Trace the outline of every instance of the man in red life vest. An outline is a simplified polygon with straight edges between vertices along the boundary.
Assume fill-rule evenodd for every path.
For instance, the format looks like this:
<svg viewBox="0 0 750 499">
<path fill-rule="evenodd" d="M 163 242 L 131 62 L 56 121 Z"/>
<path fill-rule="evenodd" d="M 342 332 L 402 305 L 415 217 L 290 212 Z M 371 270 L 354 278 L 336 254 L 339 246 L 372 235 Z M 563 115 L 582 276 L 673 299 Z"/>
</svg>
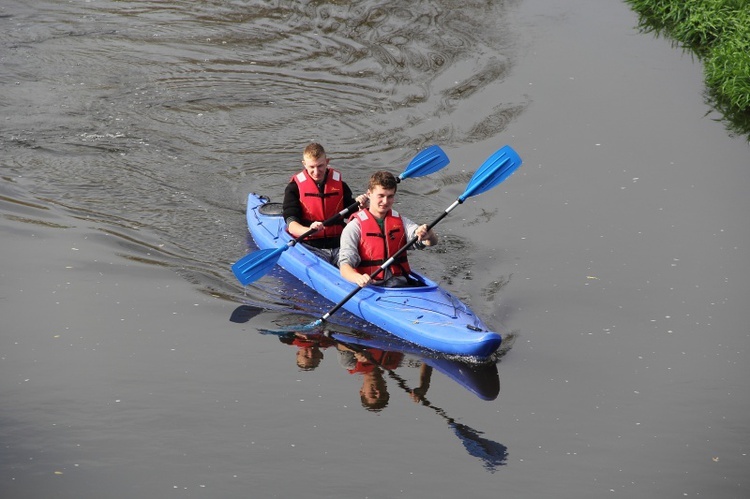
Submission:
<svg viewBox="0 0 750 499">
<path fill-rule="evenodd" d="M 339 264 L 341 275 L 346 279 L 362 287 L 370 283 L 370 274 L 377 270 L 388 258 L 405 245 L 408 240 L 417 237 L 419 241 L 414 245 L 419 249 L 437 244 L 437 235 L 425 225 L 418 225 L 392 209 L 397 188 L 396 178 L 390 172 L 378 171 L 370 179 L 366 195 L 369 200 L 369 207 L 354 214 L 342 232 L 339 256 Z M 405 286 L 409 284 L 409 266 L 405 252 L 383 273 L 376 276 L 373 284 L 389 287 Z"/>
<path fill-rule="evenodd" d="M 345 208 L 355 203 L 351 189 L 342 179 L 340 172 L 328 167 L 329 161 L 321 144 L 311 143 L 304 149 L 302 163 L 304 167 L 302 171 L 292 177 L 285 190 L 283 204 L 283 215 L 287 225 L 287 230 L 293 237 L 299 237 L 310 229 L 318 229 L 302 242 L 312 251 L 333 265 L 337 265 L 341 231 L 345 224 L 344 220 L 324 228 L 323 222 Z M 356 200 L 362 207 L 367 198 L 363 193 Z"/>
</svg>

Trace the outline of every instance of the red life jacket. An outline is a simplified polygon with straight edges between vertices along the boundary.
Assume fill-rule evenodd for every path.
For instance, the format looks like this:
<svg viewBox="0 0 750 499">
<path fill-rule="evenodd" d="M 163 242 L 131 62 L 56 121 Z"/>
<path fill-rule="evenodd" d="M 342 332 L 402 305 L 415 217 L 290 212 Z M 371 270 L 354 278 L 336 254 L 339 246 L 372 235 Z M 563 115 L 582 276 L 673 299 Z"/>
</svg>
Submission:
<svg viewBox="0 0 750 499">
<path fill-rule="evenodd" d="M 357 361 L 356 365 L 347 371 L 353 374 L 356 373 L 365 373 L 373 371 L 377 365 L 389 370 L 394 370 L 399 366 L 404 356 L 402 352 L 390 352 L 372 348 L 366 349 L 373 362 L 365 362 Z"/>
<path fill-rule="evenodd" d="M 374 216 L 370 214 L 368 210 L 364 209 L 354 214 L 351 218 L 356 217 L 359 221 L 361 229 L 361 235 L 358 248 L 361 261 L 356 270 L 363 274 L 372 274 L 392 255 L 396 253 L 407 241 L 406 230 L 402 219 L 396 211 L 390 210 L 384 221 L 384 234 Z M 410 269 L 407 258 L 406 251 L 396 258 L 390 268 L 393 275 L 409 275 Z"/>
<path fill-rule="evenodd" d="M 334 345 L 334 341 L 330 339 L 323 335 L 316 335 L 312 336 L 304 337 L 295 336 L 290 345 L 292 345 L 303 348 L 308 348 L 316 346 L 322 348 L 327 348 Z"/>
<path fill-rule="evenodd" d="M 329 167 L 324 186 L 324 192 L 320 193 L 315 182 L 309 175 L 305 169 L 291 178 L 298 186 L 303 214 L 303 221 L 308 225 L 315 221 L 324 221 L 344 209 L 344 190 L 340 172 Z M 318 231 L 311 235 L 308 239 L 339 237 L 343 229 L 343 225 L 335 224 Z"/>
</svg>

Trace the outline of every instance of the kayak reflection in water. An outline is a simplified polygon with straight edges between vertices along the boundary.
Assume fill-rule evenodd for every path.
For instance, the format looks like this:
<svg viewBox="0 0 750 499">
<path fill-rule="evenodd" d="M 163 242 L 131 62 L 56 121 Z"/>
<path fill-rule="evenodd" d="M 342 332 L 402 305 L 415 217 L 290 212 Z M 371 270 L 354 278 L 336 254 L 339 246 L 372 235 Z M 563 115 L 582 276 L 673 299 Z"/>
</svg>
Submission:
<svg viewBox="0 0 750 499">
<path fill-rule="evenodd" d="M 260 330 L 261 334 L 277 336 L 283 343 L 297 347 L 297 364 L 300 369 L 308 371 L 316 368 L 322 362 L 324 349 L 335 346 L 340 362 L 350 373 L 363 375 L 363 383 L 360 391 L 363 407 L 376 413 L 386 407 L 390 397 L 387 390 L 385 378 L 389 378 L 415 402 L 429 409 L 445 420 L 452 432 L 461 442 L 468 454 L 477 458 L 487 472 L 494 473 L 507 464 L 508 451 L 505 445 L 484 437 L 484 432 L 471 427 L 448 415 L 444 409 L 431 403 L 426 396 L 430 386 L 432 373 L 435 368 L 484 400 L 495 400 L 500 389 L 496 363 L 472 367 L 460 362 L 439 358 L 425 357 L 410 350 L 398 351 L 377 348 L 382 345 L 394 348 L 392 343 L 384 341 L 374 336 L 334 331 L 300 332 Z M 244 324 L 260 312 L 256 307 L 242 305 L 233 312 L 230 321 Z M 412 389 L 406 379 L 396 372 L 395 368 L 419 366 L 419 385 Z"/>
</svg>

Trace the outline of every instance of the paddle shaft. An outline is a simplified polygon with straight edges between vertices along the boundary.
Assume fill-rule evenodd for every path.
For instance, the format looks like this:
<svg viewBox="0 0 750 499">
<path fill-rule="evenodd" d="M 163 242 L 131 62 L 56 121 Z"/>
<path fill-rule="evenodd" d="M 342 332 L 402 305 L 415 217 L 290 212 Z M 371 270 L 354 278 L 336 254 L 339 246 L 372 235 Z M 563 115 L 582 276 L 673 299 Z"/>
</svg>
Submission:
<svg viewBox="0 0 750 499">
<path fill-rule="evenodd" d="M 418 237 L 414 237 L 389 258 L 376 270 L 370 274 L 370 278 L 374 279 L 376 275 L 389 267 L 395 260 L 397 258 L 411 247 L 418 241 Z M 337 311 L 363 288 L 358 286 L 357 286 L 343 299 L 319 319 L 315 322 L 319 323 L 328 319 L 331 315 Z M 452 205 L 443 212 L 440 216 L 427 226 L 427 231 L 431 230 L 436 225 L 442 220 L 456 207 L 463 202 L 457 199 Z"/>
<path fill-rule="evenodd" d="M 241 284 L 246 285 L 258 279 L 275 265 L 283 252 L 317 231 L 310 229 L 281 247 L 274 250 L 270 249 L 259 250 L 244 257 L 232 265 L 232 270 Z M 423 176 L 438 171 L 449 163 L 449 159 L 439 146 L 433 145 L 419 152 L 412 160 L 405 171 L 401 173 L 397 179 L 399 181 L 406 178 L 413 178 Z M 331 224 L 357 209 L 358 204 L 353 204 L 322 223 L 326 226 Z"/>
<path fill-rule="evenodd" d="M 443 151 L 437 145 L 433 145 L 417 154 L 410 163 L 406 170 L 396 178 L 397 183 L 400 183 L 402 179 L 414 176 L 419 176 L 428 174 L 438 170 L 448 164 L 449 160 Z M 335 222 L 352 213 L 358 208 L 359 203 L 355 203 L 322 222 L 324 226 L 328 226 Z M 314 229 L 311 229 L 287 243 L 290 248 L 318 231 Z"/>
<path fill-rule="evenodd" d="M 323 222 L 323 226 L 327 226 L 337 221 L 345 216 L 354 212 L 360 204 L 354 203 Z M 438 146 L 433 146 L 421 154 L 431 153 L 433 156 L 433 161 L 442 165 L 447 159 L 441 159 L 445 155 Z M 457 200 L 436 220 L 428 227 L 428 231 L 443 218 L 453 209 L 459 204 L 463 202 L 462 200 Z M 318 230 L 310 229 L 304 233 L 288 243 L 289 247 L 293 246 Z M 409 169 L 396 178 L 396 182 L 400 183 L 403 177 L 408 178 Z M 417 240 L 415 239 L 406 246 L 397 252 L 394 257 L 399 255 Z M 393 263 L 391 258 L 386 264 L 389 265 Z M 434 157 L 438 158 L 437 162 Z"/>
<path fill-rule="evenodd" d="M 322 222 L 323 226 L 328 226 L 341 219 L 347 215 L 352 213 L 358 209 L 360 203 L 356 202 L 351 205 L 337 213 L 328 219 Z M 319 230 L 320 229 L 309 229 L 307 231 L 288 243 L 287 244 L 289 248 L 295 245 L 305 239 Z"/>
<path fill-rule="evenodd" d="M 512 148 L 507 145 L 497 151 L 486 160 L 474 174 L 470 180 L 463 194 L 437 218 L 434 222 L 427 226 L 428 230 L 431 229 L 453 210 L 457 206 L 465 201 L 468 197 L 485 192 L 502 182 L 521 166 L 522 160 Z M 318 325 L 324 321 L 340 308 L 363 288 L 358 286 L 353 289 L 349 294 L 332 309 L 310 325 Z M 371 279 L 393 263 L 395 259 L 415 243 L 418 238 L 414 238 L 401 248 L 385 262 L 374 272 L 369 275 Z"/>
</svg>

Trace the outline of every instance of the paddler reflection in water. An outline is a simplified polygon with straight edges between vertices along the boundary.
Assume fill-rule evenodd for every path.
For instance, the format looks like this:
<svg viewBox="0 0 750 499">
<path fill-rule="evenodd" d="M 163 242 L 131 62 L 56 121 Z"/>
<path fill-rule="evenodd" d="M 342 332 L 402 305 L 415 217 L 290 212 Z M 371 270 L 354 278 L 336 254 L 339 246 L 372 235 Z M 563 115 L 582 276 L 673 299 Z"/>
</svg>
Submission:
<svg viewBox="0 0 750 499">
<path fill-rule="evenodd" d="M 341 365 L 351 373 L 359 373 L 363 375 L 363 383 L 360 391 L 361 403 L 365 409 L 375 412 L 379 411 L 387 406 L 390 397 L 384 377 L 384 371 L 389 371 L 395 376 L 392 371 L 401 366 L 404 356 L 402 352 L 386 351 L 374 348 L 364 348 L 355 350 L 341 343 L 336 343 Z M 414 402 L 422 403 L 429 388 L 432 371 L 432 367 L 423 362 L 420 368 L 420 385 L 411 391 L 406 385 L 401 386 L 407 391 Z"/>
<path fill-rule="evenodd" d="M 393 371 L 402 365 L 404 354 L 396 351 L 387 351 L 372 347 L 350 346 L 332 338 L 324 332 L 317 332 L 312 334 L 297 332 L 279 336 L 280 341 L 288 345 L 297 347 L 296 364 L 301 370 L 310 371 L 318 367 L 324 357 L 323 350 L 334 345 L 339 355 L 339 363 L 351 374 L 362 375 L 362 385 L 360 389 L 360 398 L 363 408 L 373 412 L 378 412 L 385 408 L 389 402 L 390 396 L 384 376 L 384 371 Z M 429 387 L 432 368 L 423 362 L 420 369 L 420 386 L 410 391 L 407 386 L 402 386 L 408 392 L 413 401 L 419 403 L 423 401 Z"/>
<path fill-rule="evenodd" d="M 368 410 L 376 412 L 381 410 L 387 406 L 390 397 L 383 374 L 383 369 L 393 370 L 399 367 L 404 356 L 401 352 L 390 352 L 373 348 L 361 349 L 356 351 L 341 343 L 337 343 L 336 347 L 339 353 L 340 364 L 351 374 L 362 374 L 362 385 L 360 389 L 360 395 L 362 406 Z"/>
<path fill-rule="evenodd" d="M 387 171 L 378 171 L 370 178 L 366 195 L 369 200 L 369 206 L 352 215 L 349 222 L 342 231 L 339 258 L 340 274 L 346 279 L 362 287 L 366 286 L 371 280 L 370 275 L 375 271 L 410 240 L 416 237 L 418 241 L 414 246 L 419 249 L 437 244 L 438 238 L 432 229 L 428 230 L 427 225 L 418 225 L 392 209 L 395 199 L 397 187 L 397 178 Z M 372 284 L 389 287 L 407 286 L 415 284 L 416 279 L 410 277 L 410 270 L 405 251 L 386 269 L 374 279 Z"/>
<path fill-rule="evenodd" d="M 296 363 L 299 368 L 304 371 L 311 371 L 318 367 L 324 356 L 322 350 L 335 344 L 334 340 L 321 333 L 311 334 L 294 333 L 294 334 L 279 336 L 280 342 L 297 347 L 296 358 Z"/>
</svg>

